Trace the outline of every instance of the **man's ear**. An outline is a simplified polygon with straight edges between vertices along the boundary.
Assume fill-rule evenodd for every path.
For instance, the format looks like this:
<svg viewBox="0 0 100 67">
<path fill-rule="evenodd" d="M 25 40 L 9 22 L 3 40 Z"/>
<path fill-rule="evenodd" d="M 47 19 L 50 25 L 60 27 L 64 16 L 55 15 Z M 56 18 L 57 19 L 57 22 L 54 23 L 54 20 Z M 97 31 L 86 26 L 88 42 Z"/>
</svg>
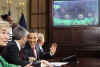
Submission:
<svg viewBox="0 0 100 67">
<path fill-rule="evenodd" d="M 25 37 L 22 37 L 21 40 L 24 41 L 25 41 Z"/>
<path fill-rule="evenodd" d="M 24 36 L 22 39 L 25 40 L 26 40 Z"/>
<path fill-rule="evenodd" d="M 21 39 L 24 44 L 26 41 L 26 39 L 27 38 L 23 37 Z"/>
</svg>

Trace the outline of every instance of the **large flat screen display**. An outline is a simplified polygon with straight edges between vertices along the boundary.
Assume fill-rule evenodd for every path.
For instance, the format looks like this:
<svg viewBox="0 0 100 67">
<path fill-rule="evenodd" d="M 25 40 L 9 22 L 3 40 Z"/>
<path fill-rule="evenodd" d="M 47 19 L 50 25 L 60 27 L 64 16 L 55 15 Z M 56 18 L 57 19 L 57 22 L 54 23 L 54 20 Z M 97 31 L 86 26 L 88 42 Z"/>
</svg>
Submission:
<svg viewBox="0 0 100 67">
<path fill-rule="evenodd" d="M 57 27 L 62 26 L 60 27 L 65 26 L 63 27 L 70 26 L 97 26 L 99 23 L 99 12 L 98 14 L 99 10 L 98 3 L 99 0 L 54 0 L 52 4 L 52 14 L 53 18 L 52 16 L 53 22 L 53 26 L 55 27 Z"/>
</svg>

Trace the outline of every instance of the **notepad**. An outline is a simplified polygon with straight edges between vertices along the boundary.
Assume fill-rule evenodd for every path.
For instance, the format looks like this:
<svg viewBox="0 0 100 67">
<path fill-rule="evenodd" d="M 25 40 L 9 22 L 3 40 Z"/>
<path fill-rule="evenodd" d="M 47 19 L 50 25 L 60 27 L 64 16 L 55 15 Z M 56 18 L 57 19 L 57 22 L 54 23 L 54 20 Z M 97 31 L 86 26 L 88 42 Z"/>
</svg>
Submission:
<svg viewBox="0 0 100 67">
<path fill-rule="evenodd" d="M 56 66 L 60 66 L 70 63 L 68 62 L 48 62 L 52 65 Z"/>
</svg>

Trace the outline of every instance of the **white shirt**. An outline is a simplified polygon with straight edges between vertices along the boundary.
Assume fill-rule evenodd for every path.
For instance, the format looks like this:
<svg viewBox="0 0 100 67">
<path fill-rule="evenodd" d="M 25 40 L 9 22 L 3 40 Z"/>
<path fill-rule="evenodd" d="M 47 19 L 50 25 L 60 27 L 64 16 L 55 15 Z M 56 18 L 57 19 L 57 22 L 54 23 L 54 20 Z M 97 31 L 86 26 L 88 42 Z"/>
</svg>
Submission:
<svg viewBox="0 0 100 67">
<path fill-rule="evenodd" d="M 44 52 L 43 48 L 41 47 L 43 46 L 40 46 L 40 50 L 43 52 Z"/>
<path fill-rule="evenodd" d="M 19 50 L 20 52 L 21 48 L 21 47 L 19 43 L 15 40 L 16 43 Z"/>
<path fill-rule="evenodd" d="M 13 37 L 12 31 L 12 27 L 11 27 L 8 29 L 9 33 L 8 35 L 9 37 L 8 41 L 12 41 L 12 35 Z"/>
<path fill-rule="evenodd" d="M 34 53 L 36 59 L 37 57 L 37 53 L 35 47 L 34 48 Z"/>
</svg>

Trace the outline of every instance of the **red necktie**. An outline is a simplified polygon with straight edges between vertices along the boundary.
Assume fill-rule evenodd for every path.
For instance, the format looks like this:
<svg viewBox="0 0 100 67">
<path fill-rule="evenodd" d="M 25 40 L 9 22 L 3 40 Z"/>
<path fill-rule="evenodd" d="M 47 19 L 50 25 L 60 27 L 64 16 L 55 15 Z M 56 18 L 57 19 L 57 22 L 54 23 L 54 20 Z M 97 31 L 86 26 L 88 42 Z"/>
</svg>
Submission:
<svg viewBox="0 0 100 67">
<path fill-rule="evenodd" d="M 36 59 L 37 57 L 37 56 L 35 48 L 32 48 L 32 51 L 35 57 Z"/>
<path fill-rule="evenodd" d="M 19 54 L 20 58 L 24 59 L 24 56 L 22 50 L 20 50 Z"/>
</svg>

